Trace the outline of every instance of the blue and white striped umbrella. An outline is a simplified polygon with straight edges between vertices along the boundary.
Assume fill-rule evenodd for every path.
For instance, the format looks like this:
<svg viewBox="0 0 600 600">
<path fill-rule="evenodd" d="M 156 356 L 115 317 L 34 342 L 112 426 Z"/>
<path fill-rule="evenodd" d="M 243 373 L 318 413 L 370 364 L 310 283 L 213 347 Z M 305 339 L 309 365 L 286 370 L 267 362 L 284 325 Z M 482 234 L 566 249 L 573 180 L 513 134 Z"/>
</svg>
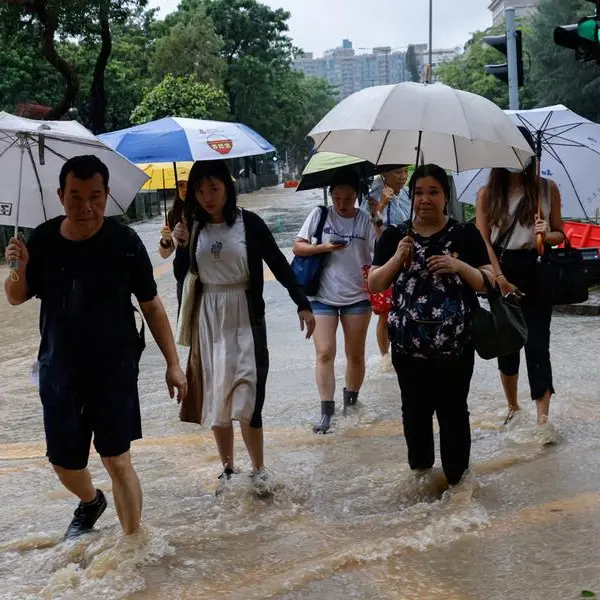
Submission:
<svg viewBox="0 0 600 600">
<path fill-rule="evenodd" d="M 240 123 L 168 117 L 142 125 L 98 136 L 103 142 L 136 164 L 145 163 L 174 162 L 238 158 L 275 152 L 275 148 L 265 139 L 249 127 Z"/>
</svg>

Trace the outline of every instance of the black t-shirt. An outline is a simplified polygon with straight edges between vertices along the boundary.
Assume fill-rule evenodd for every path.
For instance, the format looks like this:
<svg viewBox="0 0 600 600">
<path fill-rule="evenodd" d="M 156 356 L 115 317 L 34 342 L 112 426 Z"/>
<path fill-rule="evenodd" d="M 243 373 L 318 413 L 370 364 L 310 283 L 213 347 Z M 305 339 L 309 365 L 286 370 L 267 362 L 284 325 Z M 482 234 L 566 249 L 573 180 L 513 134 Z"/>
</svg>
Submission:
<svg viewBox="0 0 600 600">
<path fill-rule="evenodd" d="M 451 253 L 456 254 L 458 259 L 476 268 L 490 264 L 490 261 L 486 245 L 478 229 L 472 223 L 460 224 L 450 218 L 447 224 L 440 232 L 428 237 L 424 237 L 415 232 L 415 239 L 422 245 L 435 247 L 436 242 L 454 225 L 454 229 L 449 234 Z M 397 249 L 399 242 L 406 236 L 408 229 L 408 222 L 404 224 L 386 229 L 376 244 L 373 262 L 373 266 L 383 266 L 392 258 Z"/>
<path fill-rule="evenodd" d="M 41 299 L 40 325 L 41 341 L 39 353 L 39 362 L 62 372 L 86 371 L 101 372 L 135 355 L 141 345 L 130 295 L 134 294 L 140 303 L 151 301 L 157 296 L 157 289 L 150 260 L 143 243 L 135 232 L 111 219 L 106 219 L 100 231 L 90 239 L 78 242 L 68 240 L 61 235 L 60 227 L 64 217 L 58 217 L 43 224 L 32 233 L 27 245 L 30 257 L 26 273 L 29 298 L 35 296 Z"/>
</svg>

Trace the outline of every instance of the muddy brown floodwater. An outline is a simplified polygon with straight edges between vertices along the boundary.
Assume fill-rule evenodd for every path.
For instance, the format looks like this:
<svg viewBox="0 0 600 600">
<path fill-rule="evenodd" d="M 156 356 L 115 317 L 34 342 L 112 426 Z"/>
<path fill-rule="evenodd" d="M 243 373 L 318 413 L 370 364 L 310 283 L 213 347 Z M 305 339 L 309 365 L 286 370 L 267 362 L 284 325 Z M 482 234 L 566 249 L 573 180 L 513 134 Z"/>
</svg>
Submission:
<svg viewBox="0 0 600 600">
<path fill-rule="evenodd" d="M 505 412 L 495 364 L 478 361 L 470 398 L 473 432 L 472 475 L 453 495 L 444 494 L 440 471 L 427 489 L 415 488 L 408 470 L 400 420 L 399 394 L 394 374 L 378 364 L 373 321 L 368 342 L 368 373 L 356 415 L 339 420 L 336 434 L 315 438 L 310 428 L 320 409 L 313 374 L 313 348 L 300 335 L 293 305 L 280 285 L 268 280 L 265 289 L 271 356 L 271 368 L 264 415 L 268 466 L 273 470 L 278 488 L 271 502 L 257 501 L 249 495 L 245 473 L 234 478 L 232 489 L 218 499 L 213 495 L 220 463 L 209 431 L 178 422 L 176 405 L 168 397 L 164 383 L 164 365 L 152 340 L 143 356 L 140 382 L 144 439 L 134 444 L 133 455 L 145 491 L 144 530 L 131 540 L 121 537 L 107 478 L 95 454 L 90 463 L 97 485 L 108 492 L 109 506 L 95 533 L 73 543 L 60 541 L 76 502 L 57 482 L 46 461 L 40 403 L 29 373 L 38 344 L 37 303 L 13 309 L 0 297 L 0 598 L 13 600 L 63 598 L 183 600 L 314 599 L 566 600 L 580 598 L 582 590 L 600 591 L 600 395 L 599 390 L 600 318 L 555 317 L 552 348 L 557 394 L 551 410 L 557 444 L 548 448 L 534 426 L 534 413 L 524 383 L 521 390 L 523 411 L 507 429 L 501 425 Z M 242 197 L 242 204 L 265 217 L 286 253 L 308 210 L 320 202 L 320 192 L 300 194 L 276 188 Z M 176 304 L 171 266 L 159 260 L 155 250 L 161 219 L 135 226 L 151 251 L 161 294 L 173 320 Z M 246 473 L 250 465 L 238 441 L 238 468 Z M 343 360 L 337 359 L 338 376 L 342 376 Z"/>
</svg>

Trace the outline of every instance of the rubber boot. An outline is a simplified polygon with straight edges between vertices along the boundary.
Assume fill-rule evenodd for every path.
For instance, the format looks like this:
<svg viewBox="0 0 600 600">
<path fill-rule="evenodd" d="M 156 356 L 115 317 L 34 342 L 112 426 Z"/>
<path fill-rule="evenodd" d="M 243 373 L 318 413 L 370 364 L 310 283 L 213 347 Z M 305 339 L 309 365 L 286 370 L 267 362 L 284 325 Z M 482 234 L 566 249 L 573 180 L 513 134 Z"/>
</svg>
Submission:
<svg viewBox="0 0 600 600">
<path fill-rule="evenodd" d="M 313 427 L 313 432 L 316 434 L 326 434 L 330 431 L 331 425 L 331 420 L 335 412 L 335 401 L 321 401 L 321 419 L 319 423 Z"/>
<path fill-rule="evenodd" d="M 343 393 L 343 413 L 344 417 L 347 416 L 347 410 L 348 406 L 355 406 L 357 402 L 358 398 L 359 392 L 351 392 L 344 388 Z"/>
</svg>

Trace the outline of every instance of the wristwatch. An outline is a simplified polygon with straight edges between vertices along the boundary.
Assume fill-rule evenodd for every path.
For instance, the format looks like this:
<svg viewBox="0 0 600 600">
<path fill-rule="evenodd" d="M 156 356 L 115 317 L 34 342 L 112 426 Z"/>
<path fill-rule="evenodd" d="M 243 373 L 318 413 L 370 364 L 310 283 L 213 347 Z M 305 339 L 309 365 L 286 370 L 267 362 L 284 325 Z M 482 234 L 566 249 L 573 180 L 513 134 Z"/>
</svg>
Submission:
<svg viewBox="0 0 600 600">
<path fill-rule="evenodd" d="M 371 220 L 372 224 L 373 224 L 377 227 L 381 227 L 383 224 L 383 220 L 379 217 L 373 217 Z"/>
</svg>

